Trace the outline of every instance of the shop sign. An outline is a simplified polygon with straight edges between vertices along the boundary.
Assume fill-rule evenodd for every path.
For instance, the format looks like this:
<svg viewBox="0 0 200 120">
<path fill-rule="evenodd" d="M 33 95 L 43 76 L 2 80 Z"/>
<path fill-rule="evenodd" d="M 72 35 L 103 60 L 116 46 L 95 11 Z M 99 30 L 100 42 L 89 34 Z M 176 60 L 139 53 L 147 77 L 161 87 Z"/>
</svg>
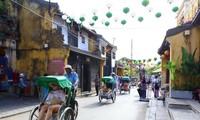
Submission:
<svg viewBox="0 0 200 120">
<path fill-rule="evenodd" d="M 48 67 L 48 73 L 51 75 L 62 75 L 64 71 L 63 67 L 64 69 L 64 61 L 61 59 L 56 58 L 54 59 L 53 60 L 49 62 Z"/>
</svg>

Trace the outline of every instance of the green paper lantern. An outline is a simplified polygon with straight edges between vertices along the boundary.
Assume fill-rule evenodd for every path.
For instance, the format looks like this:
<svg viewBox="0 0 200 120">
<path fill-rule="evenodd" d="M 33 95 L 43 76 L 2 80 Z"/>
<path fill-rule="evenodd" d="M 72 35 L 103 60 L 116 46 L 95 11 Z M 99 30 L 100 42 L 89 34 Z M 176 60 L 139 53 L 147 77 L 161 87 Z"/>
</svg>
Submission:
<svg viewBox="0 0 200 120">
<path fill-rule="evenodd" d="M 143 0 L 142 3 L 142 5 L 146 7 L 149 3 L 149 0 Z"/>
<path fill-rule="evenodd" d="M 121 23 L 123 25 L 127 24 L 126 23 L 126 20 L 122 20 Z"/>
<path fill-rule="evenodd" d="M 94 22 L 93 22 L 89 24 L 91 25 L 89 26 L 94 26 Z"/>
<path fill-rule="evenodd" d="M 110 22 L 106 21 L 105 24 L 105 26 L 109 26 L 110 24 Z"/>
<path fill-rule="evenodd" d="M 142 17 L 138 17 L 138 21 L 141 22 L 142 22 L 144 18 Z"/>
<path fill-rule="evenodd" d="M 96 16 L 94 16 L 91 18 L 95 21 L 98 20 L 98 16 L 94 15 Z"/>
<path fill-rule="evenodd" d="M 107 12 L 106 15 L 109 19 L 110 18 L 112 17 L 112 13 L 111 12 Z"/>
<path fill-rule="evenodd" d="M 159 12 L 158 12 L 154 15 L 158 18 L 161 17 L 161 13 Z"/>
<path fill-rule="evenodd" d="M 125 7 L 123 10 L 124 13 L 126 14 L 131 10 L 127 7 Z"/>
<path fill-rule="evenodd" d="M 66 22 L 68 23 L 72 23 L 73 21 L 73 19 L 69 17 L 68 16 Z"/>
<path fill-rule="evenodd" d="M 172 8 L 173 13 L 174 12 L 176 12 L 180 9 L 176 6 Z"/>
<path fill-rule="evenodd" d="M 68 17 L 69 21 L 73 21 L 74 19 L 70 17 Z"/>
<path fill-rule="evenodd" d="M 80 17 L 79 19 L 81 22 L 85 21 L 85 18 L 84 17 Z"/>
</svg>

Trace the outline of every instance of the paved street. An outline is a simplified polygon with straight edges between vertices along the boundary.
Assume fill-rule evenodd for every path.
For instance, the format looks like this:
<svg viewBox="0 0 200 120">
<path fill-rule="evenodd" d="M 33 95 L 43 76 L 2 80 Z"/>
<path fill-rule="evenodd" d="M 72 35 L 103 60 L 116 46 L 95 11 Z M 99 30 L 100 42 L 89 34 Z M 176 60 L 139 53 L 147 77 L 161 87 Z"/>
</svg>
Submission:
<svg viewBox="0 0 200 120">
<path fill-rule="evenodd" d="M 145 115 L 148 103 L 149 102 L 141 102 L 138 100 L 139 98 L 136 88 L 134 88 L 131 90 L 131 94 L 126 93 L 124 94 L 117 94 L 117 98 L 115 103 L 111 103 L 113 102 L 110 100 L 102 99 L 104 100 L 100 103 L 97 96 L 92 95 L 92 96 L 77 98 L 79 105 L 79 114 L 77 120 L 122 120 L 143 120 L 145 119 Z M 28 118 L 29 112 L 7 118 L 1 119 L 4 120 L 27 120 Z"/>
<path fill-rule="evenodd" d="M 132 88 L 131 94 L 128 93 L 120 95 L 121 94 L 117 94 L 116 102 L 114 103 L 113 104 L 111 100 L 102 99 L 104 100 L 100 103 L 98 99 L 99 98 L 95 96 L 86 98 L 81 98 L 80 100 L 79 102 L 80 106 L 80 112 L 77 120 L 144 120 L 148 102 L 141 102 L 137 99 L 139 99 L 138 94 L 136 90 L 136 88 L 134 88 L 133 90 Z M 82 99 L 84 99 L 84 101 L 81 100 Z"/>
</svg>

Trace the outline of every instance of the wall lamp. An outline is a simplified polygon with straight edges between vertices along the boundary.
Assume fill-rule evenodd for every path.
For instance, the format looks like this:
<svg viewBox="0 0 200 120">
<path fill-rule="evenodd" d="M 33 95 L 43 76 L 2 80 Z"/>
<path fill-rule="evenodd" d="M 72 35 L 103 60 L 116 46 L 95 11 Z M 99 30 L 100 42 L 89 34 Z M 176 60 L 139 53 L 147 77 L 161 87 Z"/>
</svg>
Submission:
<svg viewBox="0 0 200 120">
<path fill-rule="evenodd" d="M 45 49 L 49 49 L 47 48 L 49 47 L 47 43 L 45 43 L 44 46 Z"/>
<path fill-rule="evenodd" d="M 191 30 L 184 30 L 183 33 L 183 35 L 185 38 L 184 42 L 187 44 L 190 44 L 190 39 L 189 38 L 191 34 Z"/>
</svg>

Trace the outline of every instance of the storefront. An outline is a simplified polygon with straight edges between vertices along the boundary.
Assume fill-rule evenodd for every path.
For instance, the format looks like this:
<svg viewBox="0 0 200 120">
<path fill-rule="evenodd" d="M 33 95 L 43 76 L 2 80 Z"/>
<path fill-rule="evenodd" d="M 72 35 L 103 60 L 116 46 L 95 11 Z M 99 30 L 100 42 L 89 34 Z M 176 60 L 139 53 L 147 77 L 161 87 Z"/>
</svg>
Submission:
<svg viewBox="0 0 200 120">
<path fill-rule="evenodd" d="M 94 87 L 94 80 L 96 75 L 99 75 L 100 77 L 100 61 L 104 58 L 102 58 L 98 56 L 93 54 L 86 51 L 77 50 L 75 49 L 71 49 L 69 58 L 68 59 L 68 64 L 72 65 L 72 66 L 75 72 L 76 71 L 79 76 L 79 87 L 80 92 L 92 91 Z"/>
</svg>

